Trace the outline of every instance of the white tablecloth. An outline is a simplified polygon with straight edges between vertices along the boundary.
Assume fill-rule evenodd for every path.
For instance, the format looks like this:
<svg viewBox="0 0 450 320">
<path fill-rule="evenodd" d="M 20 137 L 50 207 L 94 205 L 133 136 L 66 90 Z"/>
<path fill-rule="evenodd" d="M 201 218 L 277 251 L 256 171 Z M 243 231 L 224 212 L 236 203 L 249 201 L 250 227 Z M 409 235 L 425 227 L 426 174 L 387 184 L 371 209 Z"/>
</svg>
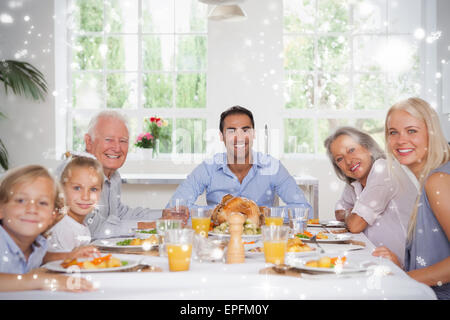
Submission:
<svg viewBox="0 0 450 320">
<path fill-rule="evenodd" d="M 372 261 L 382 266 L 381 270 L 393 273 L 387 276 L 385 272 L 374 272 L 369 275 L 363 273 L 357 276 L 353 275 L 346 277 L 333 275 L 316 276 L 312 278 L 301 278 L 278 275 L 259 274 L 258 271 L 270 265 L 265 264 L 263 255 L 247 257 L 244 264 L 228 264 L 216 262 L 204 262 L 192 261 L 190 270 L 186 272 L 169 272 L 167 258 L 162 257 L 134 256 L 138 258 L 142 258 L 148 263 L 162 268 L 164 272 L 119 272 L 82 274 L 89 277 L 99 289 L 93 292 L 77 293 L 36 291 L 0 293 L 0 299 L 81 299 L 85 300 L 100 299 L 120 299 L 209 300 L 224 300 L 231 299 L 235 300 L 286 299 L 350 299 L 354 300 L 369 299 L 394 299 L 398 300 L 415 299 L 425 300 L 437 298 L 431 288 L 412 279 L 398 267 L 389 260 L 371 256 L 373 246 L 363 234 L 353 235 L 355 240 L 365 241 L 367 245 L 365 249 L 348 252 L 348 259 L 356 262 Z"/>
</svg>

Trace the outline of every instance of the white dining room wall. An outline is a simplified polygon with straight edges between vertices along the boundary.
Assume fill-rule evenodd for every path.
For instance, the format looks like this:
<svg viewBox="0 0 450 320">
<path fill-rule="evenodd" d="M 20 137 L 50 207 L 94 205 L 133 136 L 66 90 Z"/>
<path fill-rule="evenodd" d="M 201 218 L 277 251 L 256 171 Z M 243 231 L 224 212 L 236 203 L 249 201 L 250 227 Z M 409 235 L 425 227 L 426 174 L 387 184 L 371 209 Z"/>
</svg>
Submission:
<svg viewBox="0 0 450 320">
<path fill-rule="evenodd" d="M 219 115 L 225 108 L 237 104 L 247 107 L 254 111 L 257 133 L 268 123 L 270 129 L 275 131 L 281 127 L 280 119 L 268 118 L 267 108 L 280 109 L 284 103 L 280 86 L 283 80 L 282 67 L 282 40 L 280 36 L 281 20 L 281 0 L 247 0 L 241 5 L 248 14 L 248 20 L 233 23 L 210 21 L 209 25 L 208 52 L 208 79 L 207 96 L 209 112 L 217 114 L 216 120 L 208 123 L 208 129 L 218 129 Z M 61 108 L 55 105 L 55 98 L 60 93 L 55 91 L 56 74 L 65 70 L 55 70 L 54 0 L 5 0 L 0 3 L 0 59 L 26 60 L 43 72 L 47 81 L 49 94 L 44 102 L 36 103 L 20 97 L 0 95 L 0 111 L 9 118 L 0 120 L 0 136 L 8 149 L 11 167 L 34 163 L 41 164 L 54 170 L 59 162 L 54 152 L 56 136 L 64 133 L 56 133 L 54 127 L 56 112 L 62 112 Z M 280 158 L 291 174 L 307 174 L 319 179 L 319 200 L 320 218 L 332 218 L 334 205 L 344 187 L 343 182 L 337 179 L 328 160 L 321 156 L 305 158 Z M 132 206 L 142 206 L 156 208 L 164 207 L 176 186 L 164 185 L 153 186 L 139 185 L 123 185 L 122 201 Z M 120 173 L 189 173 L 198 163 L 179 164 L 161 159 L 147 162 L 127 161 Z M 437 26 L 446 41 L 438 46 L 438 65 L 443 58 L 449 61 L 449 46 L 450 22 L 446 15 L 441 13 L 438 17 Z M 440 113 L 442 123 L 450 140 L 448 116 Z M 438 0 L 438 13 L 440 7 L 447 8 L 449 3 L 445 0 Z M 279 155 L 275 149 L 274 156 Z M 438 105 L 442 99 L 437 99 Z M 11 19 L 3 15 L 8 14 Z"/>
</svg>

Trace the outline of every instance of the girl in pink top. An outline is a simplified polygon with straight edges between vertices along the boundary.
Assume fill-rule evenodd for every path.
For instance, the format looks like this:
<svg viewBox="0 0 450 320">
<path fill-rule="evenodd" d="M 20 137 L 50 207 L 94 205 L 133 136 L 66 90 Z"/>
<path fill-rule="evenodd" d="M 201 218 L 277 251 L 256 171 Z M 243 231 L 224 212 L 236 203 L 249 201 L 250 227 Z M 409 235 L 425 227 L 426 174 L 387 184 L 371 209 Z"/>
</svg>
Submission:
<svg viewBox="0 0 450 320">
<path fill-rule="evenodd" d="M 337 220 L 345 220 L 348 229 L 353 233 L 363 232 L 375 246 L 387 246 L 400 257 L 404 256 L 407 226 L 417 193 L 417 189 L 399 164 L 394 162 L 389 166 L 383 152 L 374 139 L 367 134 L 352 127 L 341 127 L 324 141 L 328 155 L 338 177 L 347 183 L 342 195 L 335 208 L 335 212 Z M 343 212 L 350 209 L 351 214 L 343 217 Z"/>
</svg>

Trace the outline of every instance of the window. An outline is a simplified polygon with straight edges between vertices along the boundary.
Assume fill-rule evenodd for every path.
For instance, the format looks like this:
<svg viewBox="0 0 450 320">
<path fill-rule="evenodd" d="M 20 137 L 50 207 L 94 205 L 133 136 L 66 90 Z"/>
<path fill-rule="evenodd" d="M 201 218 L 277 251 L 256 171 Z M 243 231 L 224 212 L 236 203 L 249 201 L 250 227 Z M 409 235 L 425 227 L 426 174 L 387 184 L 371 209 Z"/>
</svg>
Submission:
<svg viewBox="0 0 450 320">
<path fill-rule="evenodd" d="M 67 59 L 66 64 L 68 72 L 67 86 L 68 90 L 66 121 L 67 149 L 80 150 L 84 148 L 83 135 L 92 116 L 102 109 L 118 109 L 130 119 L 130 151 L 133 153 L 135 137 L 144 130 L 144 119 L 157 116 L 167 120 L 168 124 L 163 130 L 173 138 L 160 142 L 160 153 L 204 153 L 206 148 L 203 134 L 207 119 L 201 116 L 198 111 L 206 109 L 207 51 L 207 6 L 195 0 L 72 0 L 68 0 L 66 8 L 67 42 Z"/>
<path fill-rule="evenodd" d="M 283 118 L 284 132 L 284 154 L 320 154 L 326 152 L 322 142 L 336 128 L 343 125 L 351 125 L 369 133 L 384 147 L 384 119 L 387 109 L 395 102 L 407 97 L 421 95 L 424 91 L 424 61 L 422 33 L 423 33 L 422 0 L 284 0 L 284 21 L 283 28 L 285 85 Z"/>
</svg>

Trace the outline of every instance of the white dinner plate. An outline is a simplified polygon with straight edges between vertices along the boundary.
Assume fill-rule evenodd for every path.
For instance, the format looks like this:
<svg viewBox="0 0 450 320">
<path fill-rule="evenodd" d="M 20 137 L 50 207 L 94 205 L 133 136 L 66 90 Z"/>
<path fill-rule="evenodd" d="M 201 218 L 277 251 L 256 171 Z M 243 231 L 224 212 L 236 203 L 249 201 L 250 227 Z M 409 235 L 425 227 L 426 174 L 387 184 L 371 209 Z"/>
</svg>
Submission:
<svg viewBox="0 0 450 320">
<path fill-rule="evenodd" d="M 156 229 L 141 229 L 133 228 L 134 237 L 136 238 L 145 239 L 149 238 L 153 235 L 154 235 L 158 236 L 156 232 Z M 155 233 L 149 233 L 150 231 Z"/>
<path fill-rule="evenodd" d="M 249 244 L 244 246 L 245 248 L 245 256 L 248 257 L 255 257 L 264 256 L 263 245 L 263 243 L 259 242 L 258 242 L 254 244 Z M 311 249 L 313 249 L 311 251 L 293 252 L 286 252 L 286 257 L 290 256 L 295 257 L 299 257 L 313 255 L 317 254 L 316 250 L 313 246 Z M 256 248 L 261 248 L 261 251 L 250 251 L 250 250 Z"/>
<path fill-rule="evenodd" d="M 242 239 L 244 242 L 255 241 L 262 239 L 262 235 L 261 234 L 255 235 L 248 235 L 242 234 Z M 211 232 L 211 230 L 208 234 L 209 236 L 213 236 L 229 238 L 230 236 L 230 234 L 226 233 L 221 233 Z"/>
<path fill-rule="evenodd" d="M 129 239 L 133 239 L 133 237 L 127 237 L 125 238 L 116 238 L 102 239 L 98 239 L 94 241 L 90 244 L 96 246 L 100 249 L 138 249 L 145 250 L 147 251 L 151 249 L 159 246 L 158 244 L 154 244 L 148 245 L 149 244 L 139 245 L 119 245 L 116 243 Z"/>
<path fill-rule="evenodd" d="M 331 227 L 329 228 L 337 227 L 341 228 L 345 227 L 345 222 L 341 221 L 334 220 L 331 220 L 327 221 L 320 221 L 320 223 L 316 224 L 307 224 L 308 227 L 322 227 L 323 224 L 326 227 Z"/>
<path fill-rule="evenodd" d="M 362 272 L 367 271 L 367 267 L 346 261 L 345 263 L 339 266 L 333 268 L 329 268 L 311 267 L 304 265 L 311 260 L 316 260 L 320 258 L 317 254 L 315 257 L 288 257 L 285 262 L 286 265 L 293 267 L 300 270 L 311 271 L 321 273 L 337 273 L 335 274 L 347 273 Z"/>
<path fill-rule="evenodd" d="M 126 264 L 119 267 L 108 268 L 94 269 L 82 269 L 77 266 L 73 266 L 66 268 L 62 267 L 61 264 L 64 260 L 52 261 L 42 266 L 51 271 L 57 272 L 68 273 L 88 273 L 109 272 L 125 270 L 136 267 L 140 262 L 141 258 L 134 258 L 127 255 L 119 256 L 121 255 L 112 255 L 122 261 L 120 262 L 125 262 Z M 92 258 L 85 259 L 77 259 L 81 262 L 87 260 L 92 260 Z"/>
<path fill-rule="evenodd" d="M 352 239 L 352 235 L 348 234 L 340 234 L 322 233 L 328 237 L 327 239 L 317 239 L 317 242 L 320 243 L 337 243 L 344 242 L 348 241 Z M 301 239 L 303 242 L 312 243 L 314 242 L 309 239 L 303 238 L 298 238 Z"/>
</svg>

